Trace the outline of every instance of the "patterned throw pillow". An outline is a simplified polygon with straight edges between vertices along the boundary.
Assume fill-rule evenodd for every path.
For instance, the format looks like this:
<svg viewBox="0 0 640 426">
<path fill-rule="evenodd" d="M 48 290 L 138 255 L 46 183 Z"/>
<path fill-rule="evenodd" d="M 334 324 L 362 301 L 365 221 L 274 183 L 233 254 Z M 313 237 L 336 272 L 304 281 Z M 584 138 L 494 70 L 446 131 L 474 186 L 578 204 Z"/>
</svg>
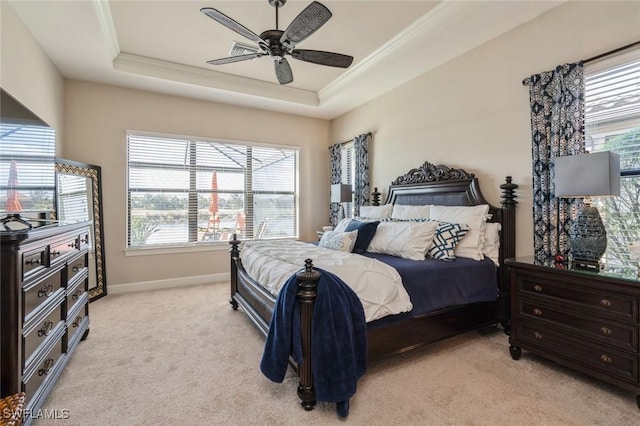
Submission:
<svg viewBox="0 0 640 426">
<path fill-rule="evenodd" d="M 455 259 L 455 248 L 458 243 L 469 231 L 469 227 L 464 224 L 457 224 L 442 222 L 440 222 L 436 231 L 436 234 L 433 240 L 433 244 L 430 248 L 428 252 L 430 256 L 435 259 L 450 261 Z"/>
<path fill-rule="evenodd" d="M 355 244 L 357 238 L 358 230 L 353 231 L 349 232 L 329 231 L 324 233 L 321 239 L 318 244 L 321 248 L 322 247 L 329 249 L 343 251 L 347 252 L 351 252 Z"/>
</svg>

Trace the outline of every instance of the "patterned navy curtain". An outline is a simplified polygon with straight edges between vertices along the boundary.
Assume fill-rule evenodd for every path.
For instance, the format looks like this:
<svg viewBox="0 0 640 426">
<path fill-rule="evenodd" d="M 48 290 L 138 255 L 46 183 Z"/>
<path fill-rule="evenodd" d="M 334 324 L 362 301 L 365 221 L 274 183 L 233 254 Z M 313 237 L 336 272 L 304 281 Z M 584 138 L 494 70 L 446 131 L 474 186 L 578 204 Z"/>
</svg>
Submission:
<svg viewBox="0 0 640 426">
<path fill-rule="evenodd" d="M 569 251 L 568 234 L 569 223 L 574 218 L 581 201 L 555 198 L 553 159 L 558 156 L 572 155 L 584 152 L 584 86 L 583 61 L 577 63 L 560 65 L 554 70 L 531 76 L 522 83 L 529 86 L 531 112 L 533 180 L 534 251 L 536 259 L 542 262 L 551 259 L 557 254 L 567 255 Z"/>
<path fill-rule="evenodd" d="M 354 216 L 359 216 L 359 207 L 369 203 L 370 184 L 369 179 L 369 143 L 372 137 L 372 133 L 368 133 L 357 136 L 354 140 L 355 172 L 353 187 L 354 191 Z"/>
<path fill-rule="evenodd" d="M 330 153 L 330 184 L 336 184 L 341 183 L 341 156 L 342 144 L 335 144 L 329 147 Z M 332 226 L 336 226 L 338 219 L 339 203 L 330 203 L 329 214 L 329 222 Z"/>
</svg>

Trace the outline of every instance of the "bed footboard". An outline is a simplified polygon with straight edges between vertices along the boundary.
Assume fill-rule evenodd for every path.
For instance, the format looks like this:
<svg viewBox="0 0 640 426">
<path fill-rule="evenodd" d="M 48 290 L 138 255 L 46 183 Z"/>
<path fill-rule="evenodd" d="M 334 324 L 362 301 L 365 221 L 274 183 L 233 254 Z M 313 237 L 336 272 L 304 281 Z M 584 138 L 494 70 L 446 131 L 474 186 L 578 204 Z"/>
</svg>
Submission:
<svg viewBox="0 0 640 426">
<path fill-rule="evenodd" d="M 303 408 L 308 411 L 313 409 L 316 403 L 316 399 L 311 368 L 311 335 L 314 304 L 317 296 L 317 284 L 321 274 L 313 268 L 311 259 L 307 259 L 303 270 L 297 273 L 298 285 L 297 295 L 300 305 L 302 350 L 303 354 L 303 362 L 296 366 L 290 359 L 290 364 L 299 376 L 299 382 L 297 393 Z M 230 303 L 234 311 L 240 307 L 244 310 L 255 325 L 262 331 L 265 336 L 268 334 L 271 317 L 275 304 L 275 298 L 267 292 L 247 274 L 242 265 L 239 246 L 240 242 L 234 233 L 233 239 L 229 241 L 231 258 L 231 279 L 230 288 L 231 292 Z"/>
</svg>

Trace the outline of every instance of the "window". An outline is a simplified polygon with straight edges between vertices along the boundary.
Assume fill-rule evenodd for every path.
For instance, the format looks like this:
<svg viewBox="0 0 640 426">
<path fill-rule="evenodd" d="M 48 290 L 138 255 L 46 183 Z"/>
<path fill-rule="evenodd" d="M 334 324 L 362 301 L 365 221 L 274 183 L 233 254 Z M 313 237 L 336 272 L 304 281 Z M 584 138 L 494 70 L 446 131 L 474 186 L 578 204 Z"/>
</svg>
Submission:
<svg viewBox="0 0 640 426">
<path fill-rule="evenodd" d="M 616 152 L 620 155 L 621 179 L 620 197 L 602 198 L 594 200 L 607 229 L 608 245 L 605 257 L 609 262 L 626 263 L 629 259 L 628 247 L 632 242 L 640 241 L 640 48 L 623 54 L 585 67 L 585 117 L 586 149 L 591 152 L 606 151 Z"/>
<path fill-rule="evenodd" d="M 7 93 L 0 89 L 0 211 L 3 218 L 6 213 L 18 213 L 27 217 L 40 216 L 41 212 L 47 214 L 54 210 L 55 174 L 55 162 L 54 157 L 56 136 L 55 131 Z"/>
<path fill-rule="evenodd" d="M 354 185 L 355 167 L 354 142 L 347 142 L 342 145 L 341 154 L 341 183 L 352 185 Z M 345 212 L 345 217 L 353 217 L 353 202 L 345 202 L 343 204 Z"/>
<path fill-rule="evenodd" d="M 277 148 L 209 140 L 201 140 L 128 134 L 128 247 L 180 246 L 229 240 L 234 233 L 241 239 L 297 237 L 298 150 L 289 148 Z"/>
</svg>

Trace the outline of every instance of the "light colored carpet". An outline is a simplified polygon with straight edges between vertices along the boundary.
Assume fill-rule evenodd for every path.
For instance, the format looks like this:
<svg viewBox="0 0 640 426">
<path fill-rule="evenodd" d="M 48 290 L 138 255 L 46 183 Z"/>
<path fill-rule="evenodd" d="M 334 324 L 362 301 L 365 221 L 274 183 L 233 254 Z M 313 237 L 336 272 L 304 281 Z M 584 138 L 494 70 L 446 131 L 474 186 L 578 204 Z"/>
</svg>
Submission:
<svg viewBox="0 0 640 426">
<path fill-rule="evenodd" d="M 258 368 L 264 340 L 243 312 L 232 310 L 228 305 L 228 285 L 216 284 L 110 296 L 90 304 L 91 330 L 88 339 L 80 344 L 43 408 L 50 410 L 68 410 L 69 418 L 64 420 L 36 420 L 33 425 L 236 425 L 320 425 L 348 423 L 360 425 L 640 425 L 640 414 L 633 395 L 534 357 L 524 351 L 520 361 L 510 359 L 507 337 L 499 330 L 471 333 L 419 350 L 370 365 L 351 401 L 350 416 L 344 421 L 337 416 L 334 404 L 319 403 L 313 411 L 307 413 L 298 405 L 295 376 L 290 372 L 283 383 L 272 383 L 261 374 Z"/>
</svg>

